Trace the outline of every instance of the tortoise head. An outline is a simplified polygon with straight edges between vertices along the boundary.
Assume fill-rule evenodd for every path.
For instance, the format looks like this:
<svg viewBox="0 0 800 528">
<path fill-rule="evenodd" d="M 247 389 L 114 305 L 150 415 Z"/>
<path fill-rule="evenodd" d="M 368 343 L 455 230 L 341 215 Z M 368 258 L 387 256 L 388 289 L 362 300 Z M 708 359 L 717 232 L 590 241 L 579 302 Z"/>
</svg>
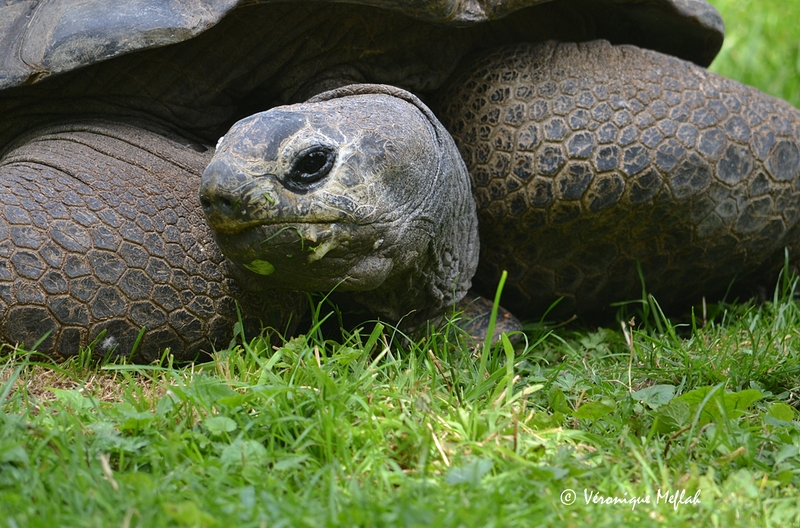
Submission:
<svg viewBox="0 0 800 528">
<path fill-rule="evenodd" d="M 274 287 L 306 291 L 351 291 L 354 298 L 376 313 L 396 321 L 412 313 L 407 323 L 436 315 L 465 295 L 477 265 L 478 249 L 477 218 L 467 170 L 450 135 L 430 111 L 416 97 L 400 89 L 379 85 L 353 85 L 320 94 L 305 103 L 274 108 L 238 121 L 218 143 L 217 150 L 201 181 L 200 200 L 221 251 L 242 269 L 246 288 Z"/>
</svg>

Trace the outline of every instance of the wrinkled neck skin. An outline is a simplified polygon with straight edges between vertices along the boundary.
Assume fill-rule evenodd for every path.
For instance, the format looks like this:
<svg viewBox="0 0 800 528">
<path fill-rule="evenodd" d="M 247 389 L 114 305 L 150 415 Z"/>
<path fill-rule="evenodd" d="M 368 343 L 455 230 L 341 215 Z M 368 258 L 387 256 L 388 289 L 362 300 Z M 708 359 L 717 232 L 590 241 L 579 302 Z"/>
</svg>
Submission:
<svg viewBox="0 0 800 528">
<path fill-rule="evenodd" d="M 467 170 L 449 133 L 424 104 L 407 91 L 384 85 L 353 84 L 320 93 L 303 103 L 275 108 L 237 122 L 219 142 L 216 153 L 204 175 L 201 190 L 201 202 L 222 252 L 238 265 L 245 289 L 287 288 L 300 291 L 343 292 L 379 316 L 408 328 L 442 313 L 466 295 L 477 266 L 479 248 L 476 211 Z M 301 172 L 318 169 L 308 158 L 309 151 L 328 158 L 323 169 L 310 175 Z"/>
</svg>

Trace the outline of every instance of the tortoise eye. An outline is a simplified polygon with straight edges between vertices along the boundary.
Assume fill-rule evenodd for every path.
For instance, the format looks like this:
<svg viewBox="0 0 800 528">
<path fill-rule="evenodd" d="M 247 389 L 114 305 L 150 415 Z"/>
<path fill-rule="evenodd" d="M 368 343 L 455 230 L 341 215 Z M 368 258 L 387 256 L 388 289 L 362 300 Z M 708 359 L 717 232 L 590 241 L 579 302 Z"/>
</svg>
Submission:
<svg viewBox="0 0 800 528">
<path fill-rule="evenodd" d="M 298 192 L 302 192 L 307 191 L 310 185 L 323 179 L 331 170 L 335 157 L 334 151 L 330 147 L 324 146 L 313 146 L 302 151 L 297 155 L 285 180 L 285 182 L 289 187 Z"/>
</svg>

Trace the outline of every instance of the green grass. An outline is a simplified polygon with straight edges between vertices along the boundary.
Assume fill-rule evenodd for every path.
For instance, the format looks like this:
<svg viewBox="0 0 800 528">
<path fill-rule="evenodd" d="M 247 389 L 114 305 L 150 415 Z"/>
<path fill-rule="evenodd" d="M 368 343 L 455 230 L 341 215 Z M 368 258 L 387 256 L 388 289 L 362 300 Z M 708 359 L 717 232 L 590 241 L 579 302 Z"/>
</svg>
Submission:
<svg viewBox="0 0 800 528">
<path fill-rule="evenodd" d="M 3 409 L 0 426 L 0 508 L 9 526 L 222 526 L 493 526 L 646 524 L 732 526 L 800 524 L 797 489 L 800 484 L 800 425 L 796 412 L 800 347 L 800 308 L 787 292 L 760 306 L 738 305 L 723 311 L 719 321 L 694 329 L 676 327 L 666 320 L 623 331 L 533 331 L 525 348 L 497 346 L 478 360 L 464 344 L 434 332 L 403 350 L 394 331 L 379 324 L 369 336 L 356 332 L 342 343 L 325 342 L 317 335 L 298 337 L 273 350 L 260 337 L 191 369 L 74 364 L 39 367 L 10 359 L 3 368 Z M 636 506 L 585 503 L 589 493 L 624 499 L 650 497 L 650 503 Z M 681 493 L 700 502 L 674 506 L 659 495 Z M 569 489 L 578 495 L 574 505 L 561 503 Z"/>
<path fill-rule="evenodd" d="M 800 108 L 800 23 L 800 3 L 795 0 L 711 0 L 721 13 L 726 27 L 726 38 L 722 49 L 710 69 L 716 72 L 756 87 L 769 94 L 786 100 Z"/>
<path fill-rule="evenodd" d="M 56 366 L 18 351 L 0 362 L 0 526 L 453 526 L 800 526 L 800 422 L 797 409 L 800 386 L 800 306 L 794 301 L 796 282 L 785 278 L 769 303 L 710 306 L 712 316 L 678 325 L 661 317 L 653 299 L 636 322 L 588 330 L 532 326 L 522 345 L 471 349 L 446 329 L 409 343 L 387 325 L 358 331 L 339 342 L 326 341 L 315 329 L 276 348 L 258 336 L 217 355 L 212 363 L 185 368 L 90 364 L 84 357 Z M 749 2 L 729 1 L 728 34 L 738 40 L 713 67 L 729 74 L 738 67 L 758 77 L 744 80 L 779 96 L 796 85 L 798 30 L 794 28 L 798 7 L 792 1 Z M 758 48 L 775 63 L 747 66 Z M 616 499 L 629 503 L 607 504 L 592 501 Z M 778 48 L 790 48 L 791 64 Z M 683 493 L 683 505 L 668 502 Z"/>
</svg>

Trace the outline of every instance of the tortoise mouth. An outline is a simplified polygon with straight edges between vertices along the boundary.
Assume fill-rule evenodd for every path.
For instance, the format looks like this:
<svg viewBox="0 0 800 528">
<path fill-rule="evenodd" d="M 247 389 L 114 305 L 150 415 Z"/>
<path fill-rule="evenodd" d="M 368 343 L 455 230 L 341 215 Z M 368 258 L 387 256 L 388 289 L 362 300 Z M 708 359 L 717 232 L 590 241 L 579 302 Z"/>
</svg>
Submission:
<svg viewBox="0 0 800 528">
<path fill-rule="evenodd" d="M 350 239 L 347 228 L 339 223 L 327 222 L 262 222 L 245 226 L 233 233 L 216 233 L 217 242 L 222 252 L 233 262 L 262 275 L 275 275 L 275 279 L 286 276 L 291 287 L 298 288 L 293 277 L 299 277 L 314 273 L 338 276 L 337 268 L 348 268 L 343 263 L 349 253 L 347 246 Z"/>
<path fill-rule="evenodd" d="M 340 222 L 263 222 L 232 234 L 215 234 L 217 242 L 223 254 L 234 263 L 263 278 L 270 286 L 301 291 L 330 291 L 337 287 L 340 291 L 367 290 L 377 287 L 385 278 L 385 273 L 392 268 L 391 261 L 376 253 L 377 247 L 375 233 L 360 230 L 358 225 Z M 250 280 L 261 280 L 251 276 Z"/>
<path fill-rule="evenodd" d="M 271 218 L 267 217 L 255 218 L 249 214 L 247 210 L 243 210 L 241 218 L 232 219 L 220 218 L 214 215 L 206 215 L 206 220 L 215 235 L 223 235 L 234 236 L 260 229 L 267 229 L 283 226 L 284 228 L 294 226 L 326 225 L 345 224 L 349 222 L 343 222 L 341 218 L 321 219 L 313 220 L 298 218 Z"/>
<path fill-rule="evenodd" d="M 309 247 L 316 246 L 327 241 L 333 237 L 335 232 L 343 231 L 341 222 L 319 221 L 309 221 L 263 220 L 240 223 L 237 228 L 227 231 L 215 231 L 215 236 L 222 251 L 232 259 L 237 255 L 250 255 L 255 256 L 282 250 L 282 248 L 296 248 L 302 251 Z"/>
</svg>

